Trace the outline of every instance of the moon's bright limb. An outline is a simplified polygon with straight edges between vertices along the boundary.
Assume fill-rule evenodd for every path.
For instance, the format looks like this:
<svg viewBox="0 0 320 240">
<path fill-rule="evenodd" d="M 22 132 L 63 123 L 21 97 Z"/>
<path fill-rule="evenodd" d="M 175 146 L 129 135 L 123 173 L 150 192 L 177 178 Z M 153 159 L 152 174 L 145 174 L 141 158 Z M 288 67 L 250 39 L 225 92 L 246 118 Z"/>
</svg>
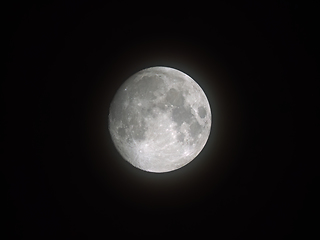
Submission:
<svg viewBox="0 0 320 240">
<path fill-rule="evenodd" d="M 209 137 L 211 125 L 211 112 L 208 100 L 205 94 L 199 85 L 190 77 L 184 73 L 175 69 L 167 67 L 152 67 L 140 71 L 133 75 L 120 87 L 111 103 L 109 115 L 109 129 L 113 141 L 117 149 L 124 159 L 137 168 L 150 172 L 169 172 L 180 168 L 192 161 L 203 149 Z"/>
</svg>

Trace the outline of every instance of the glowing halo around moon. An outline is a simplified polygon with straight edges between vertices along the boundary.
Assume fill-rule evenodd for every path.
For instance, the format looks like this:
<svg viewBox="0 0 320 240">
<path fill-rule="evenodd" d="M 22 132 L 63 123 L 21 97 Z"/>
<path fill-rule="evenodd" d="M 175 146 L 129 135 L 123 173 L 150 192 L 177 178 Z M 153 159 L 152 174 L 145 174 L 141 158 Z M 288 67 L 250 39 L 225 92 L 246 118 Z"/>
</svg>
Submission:
<svg viewBox="0 0 320 240">
<path fill-rule="evenodd" d="M 109 117 L 109 129 L 113 143 L 121 156 L 135 167 L 148 172 L 163 173 L 179 169 L 192 161 L 202 151 L 209 137 L 211 126 L 211 112 L 208 100 L 204 92 L 198 84 L 188 75 L 178 70 L 167 67 L 158 66 L 144 69 L 136 73 L 127 79 L 118 90 L 113 99 L 110 106 Z"/>
</svg>

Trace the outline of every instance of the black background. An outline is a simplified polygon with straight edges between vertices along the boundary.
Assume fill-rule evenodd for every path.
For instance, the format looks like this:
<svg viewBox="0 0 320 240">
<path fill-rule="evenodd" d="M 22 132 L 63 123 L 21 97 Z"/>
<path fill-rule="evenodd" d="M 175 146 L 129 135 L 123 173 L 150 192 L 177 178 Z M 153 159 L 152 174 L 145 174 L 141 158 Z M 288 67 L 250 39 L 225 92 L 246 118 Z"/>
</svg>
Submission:
<svg viewBox="0 0 320 240">
<path fill-rule="evenodd" d="M 4 107 L 4 156 L 2 168 L 5 186 L 5 234 L 11 239 L 24 239 L 29 236 L 38 239 L 97 239 L 110 237 L 137 236 L 219 237 L 237 239 L 244 237 L 284 239 L 289 236 L 308 236 L 315 227 L 311 202 L 315 175 L 311 166 L 313 159 L 308 153 L 313 147 L 311 133 L 306 130 L 313 122 L 313 109 L 304 100 L 312 101 L 317 91 L 313 84 L 316 79 L 316 32 L 315 4 L 311 2 L 283 1 L 248 1 L 230 2 L 218 1 L 205 5 L 195 3 L 151 2 L 143 4 L 68 0 L 61 2 L 16 2 L 6 9 L 5 44 L 7 56 L 5 78 L 0 82 Z M 134 168 L 120 158 L 111 141 L 107 127 L 108 107 L 117 89 L 129 76 L 142 69 L 158 65 L 173 67 L 186 73 L 196 80 L 206 93 L 212 109 L 213 125 L 207 145 L 197 158 L 182 169 L 165 174 L 152 174 Z"/>
</svg>

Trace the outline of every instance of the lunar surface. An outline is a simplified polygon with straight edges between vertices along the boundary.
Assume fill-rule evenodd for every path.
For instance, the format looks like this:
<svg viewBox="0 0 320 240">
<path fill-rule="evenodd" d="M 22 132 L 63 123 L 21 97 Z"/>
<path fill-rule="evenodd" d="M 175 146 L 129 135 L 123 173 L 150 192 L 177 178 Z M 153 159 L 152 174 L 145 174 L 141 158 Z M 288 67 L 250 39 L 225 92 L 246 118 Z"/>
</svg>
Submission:
<svg viewBox="0 0 320 240">
<path fill-rule="evenodd" d="M 190 77 L 184 73 L 175 69 L 167 67 L 152 67 L 140 71 L 133 75 L 123 83 L 114 97 L 110 106 L 109 119 L 109 129 L 111 136 L 116 148 L 124 159 L 139 169 L 150 172 L 155 172 L 159 173 L 172 171 L 180 168 L 192 161 L 203 149 L 209 137 L 211 125 L 211 112 L 208 100 L 205 94 L 199 85 Z"/>
</svg>

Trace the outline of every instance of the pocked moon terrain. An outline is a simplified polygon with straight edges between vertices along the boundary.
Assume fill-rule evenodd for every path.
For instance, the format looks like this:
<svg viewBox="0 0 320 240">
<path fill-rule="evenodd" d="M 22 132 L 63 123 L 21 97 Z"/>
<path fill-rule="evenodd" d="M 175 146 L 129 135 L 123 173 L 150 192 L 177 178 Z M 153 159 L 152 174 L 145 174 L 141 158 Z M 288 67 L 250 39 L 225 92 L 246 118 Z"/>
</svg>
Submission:
<svg viewBox="0 0 320 240">
<path fill-rule="evenodd" d="M 204 92 L 198 84 L 190 77 L 182 72 L 172 68 L 166 67 L 152 67 L 140 71 L 130 77 L 119 89 L 114 97 L 110 106 L 109 119 L 109 130 L 113 141 L 117 149 L 124 159 L 137 168 L 150 172 L 169 172 L 180 168 L 192 161 L 203 149 L 209 137 L 211 125 L 211 113 L 209 103 Z"/>
</svg>

